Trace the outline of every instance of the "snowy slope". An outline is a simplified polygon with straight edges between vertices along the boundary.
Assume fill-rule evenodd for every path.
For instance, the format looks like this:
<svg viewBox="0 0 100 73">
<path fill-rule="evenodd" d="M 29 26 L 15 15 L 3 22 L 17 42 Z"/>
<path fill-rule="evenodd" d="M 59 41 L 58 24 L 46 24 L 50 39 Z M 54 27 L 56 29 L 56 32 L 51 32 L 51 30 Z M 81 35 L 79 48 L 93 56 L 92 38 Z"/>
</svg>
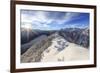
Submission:
<svg viewBox="0 0 100 73">
<path fill-rule="evenodd" d="M 66 61 L 81 60 L 85 60 L 89 59 L 89 50 L 86 48 L 84 48 L 73 43 L 68 42 L 61 36 L 57 34 L 54 36 L 56 36 L 52 41 L 52 42 L 51 46 L 46 49 L 42 54 L 42 57 L 41 62 L 51 62 L 54 61 L 52 62 L 57 61 Z"/>
</svg>

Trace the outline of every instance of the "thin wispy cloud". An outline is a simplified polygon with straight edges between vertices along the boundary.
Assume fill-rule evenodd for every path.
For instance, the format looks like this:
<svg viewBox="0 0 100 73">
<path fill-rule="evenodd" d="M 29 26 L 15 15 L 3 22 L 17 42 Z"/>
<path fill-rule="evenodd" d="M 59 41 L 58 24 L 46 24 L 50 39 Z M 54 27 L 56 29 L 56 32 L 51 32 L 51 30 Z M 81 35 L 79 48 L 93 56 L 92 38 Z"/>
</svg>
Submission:
<svg viewBox="0 0 100 73">
<path fill-rule="evenodd" d="M 81 27 L 81 25 L 85 27 L 88 27 L 89 25 L 89 13 L 84 13 L 70 12 L 65 12 L 51 11 L 42 11 L 28 10 L 21 10 L 21 24 L 24 25 L 28 23 L 30 23 L 31 24 L 33 29 L 36 29 L 45 30 L 43 29 L 48 30 L 56 30 L 64 28 L 67 28 L 73 26 L 77 27 Z"/>
</svg>

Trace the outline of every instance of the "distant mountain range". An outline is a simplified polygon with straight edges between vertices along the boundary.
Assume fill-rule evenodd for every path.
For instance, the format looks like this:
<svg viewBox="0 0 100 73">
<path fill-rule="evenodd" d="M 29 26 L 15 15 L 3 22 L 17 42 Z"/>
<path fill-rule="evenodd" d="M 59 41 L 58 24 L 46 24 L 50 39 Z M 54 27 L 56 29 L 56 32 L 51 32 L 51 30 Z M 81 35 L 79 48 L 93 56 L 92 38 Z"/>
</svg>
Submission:
<svg viewBox="0 0 100 73">
<path fill-rule="evenodd" d="M 59 31 L 60 35 L 64 37 L 67 41 L 80 45 L 84 47 L 87 47 L 88 49 L 89 45 L 89 29 L 87 28 L 83 29 L 77 28 L 66 28 L 66 29 Z"/>
<path fill-rule="evenodd" d="M 28 29 L 28 30 L 24 28 L 21 28 L 21 44 L 23 44 L 27 43 L 36 38 L 42 35 L 47 35 L 48 36 L 55 32 L 56 31 L 51 31 L 39 30 Z"/>
<path fill-rule="evenodd" d="M 85 29 L 79 28 L 67 28 L 59 30 L 47 30 L 49 31 L 45 30 L 33 30 L 31 29 L 27 30 L 23 28 L 21 28 L 21 56 L 22 54 L 21 58 L 21 62 L 36 62 L 41 61 L 42 55 L 43 52 L 52 44 L 52 40 L 58 38 L 59 36 L 63 38 L 64 40 L 65 38 L 65 41 L 76 44 L 80 46 L 85 48 L 89 48 L 89 28 L 83 28 Z M 60 44 L 60 41 L 57 42 Z M 61 46 L 57 47 L 60 48 L 60 47 Z M 64 47 L 63 45 L 63 47 L 62 50 Z M 57 49 L 60 50 L 62 49 Z M 64 43 L 63 44 L 64 46 Z"/>
</svg>

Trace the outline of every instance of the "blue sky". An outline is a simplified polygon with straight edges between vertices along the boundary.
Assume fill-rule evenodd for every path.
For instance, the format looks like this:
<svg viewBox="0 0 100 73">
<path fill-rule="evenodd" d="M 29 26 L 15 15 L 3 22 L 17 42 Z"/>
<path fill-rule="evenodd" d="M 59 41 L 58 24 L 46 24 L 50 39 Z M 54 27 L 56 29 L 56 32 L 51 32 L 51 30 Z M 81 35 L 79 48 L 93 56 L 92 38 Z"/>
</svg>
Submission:
<svg viewBox="0 0 100 73">
<path fill-rule="evenodd" d="M 84 28 L 89 27 L 89 13 L 85 13 L 71 12 L 65 12 L 51 11 L 43 11 L 29 10 L 21 10 L 21 25 L 23 26 L 24 25 L 28 25 L 28 24 L 32 26 L 32 29 L 48 30 L 57 30 L 67 28 Z"/>
</svg>

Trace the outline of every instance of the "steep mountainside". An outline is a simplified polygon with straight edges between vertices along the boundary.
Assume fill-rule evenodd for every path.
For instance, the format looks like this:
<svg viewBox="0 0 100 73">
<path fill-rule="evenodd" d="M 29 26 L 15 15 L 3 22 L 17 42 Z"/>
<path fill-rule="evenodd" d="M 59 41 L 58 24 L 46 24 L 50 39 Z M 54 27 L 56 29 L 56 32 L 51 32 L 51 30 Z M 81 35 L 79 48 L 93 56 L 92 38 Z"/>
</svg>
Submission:
<svg viewBox="0 0 100 73">
<path fill-rule="evenodd" d="M 68 41 L 61 36 L 60 36 L 58 32 L 56 33 L 55 33 L 49 36 L 48 37 L 44 35 L 45 36 L 40 36 L 43 38 L 39 38 L 38 41 L 33 44 L 26 52 L 21 55 L 21 62 L 25 63 L 30 62 L 41 62 L 39 61 L 44 62 L 51 61 L 49 62 L 54 61 L 63 61 L 78 60 L 87 60 L 89 57 L 89 53 L 88 49 L 84 48 L 73 43 L 68 42 Z M 46 39 L 43 39 L 44 38 Z"/>
<path fill-rule="evenodd" d="M 42 36 L 44 35 L 40 36 L 43 38 L 39 38 L 38 41 L 37 41 L 29 48 L 28 48 L 26 52 L 21 55 L 21 62 L 25 63 L 28 62 L 39 62 L 41 59 L 42 55 L 41 55 L 45 49 L 47 49 L 51 44 L 51 40 L 55 37 L 53 36 L 52 35 L 48 37 L 46 35 Z"/>
<path fill-rule="evenodd" d="M 76 28 L 69 28 L 59 31 L 60 35 L 64 37 L 67 41 L 80 45 L 87 48 L 89 47 L 89 29 L 88 28 L 84 29 Z"/>
<path fill-rule="evenodd" d="M 42 35 L 38 37 L 37 38 L 30 41 L 31 42 L 26 43 L 21 46 L 21 54 L 25 53 L 33 44 L 35 45 L 40 42 L 47 39 L 47 36 L 46 35 Z"/>
<path fill-rule="evenodd" d="M 56 34 L 56 39 L 55 37 L 52 41 L 51 47 L 50 45 L 42 54 L 41 62 L 47 62 L 51 61 L 49 62 L 62 61 L 68 61 L 81 60 L 85 60 L 89 59 L 89 50 L 80 46 L 73 43 L 71 43 L 65 40 L 63 37 Z"/>
<path fill-rule="evenodd" d="M 28 30 L 28 31 L 24 29 L 21 30 L 21 62 L 25 63 L 30 62 L 50 61 L 48 60 L 52 61 L 58 61 L 75 60 L 88 59 L 89 53 L 89 48 L 88 50 L 89 44 L 89 29 L 87 28 L 83 29 L 77 28 L 67 28 L 65 29 L 52 31 L 38 30 Z M 70 56 L 69 57 L 69 58 L 66 57 Z"/>
<path fill-rule="evenodd" d="M 42 35 L 47 35 L 47 36 L 53 33 L 54 32 L 56 31 L 51 31 L 39 30 L 28 29 L 28 30 L 24 28 L 21 28 L 21 43 L 22 45 L 29 42 L 34 39 Z"/>
</svg>

